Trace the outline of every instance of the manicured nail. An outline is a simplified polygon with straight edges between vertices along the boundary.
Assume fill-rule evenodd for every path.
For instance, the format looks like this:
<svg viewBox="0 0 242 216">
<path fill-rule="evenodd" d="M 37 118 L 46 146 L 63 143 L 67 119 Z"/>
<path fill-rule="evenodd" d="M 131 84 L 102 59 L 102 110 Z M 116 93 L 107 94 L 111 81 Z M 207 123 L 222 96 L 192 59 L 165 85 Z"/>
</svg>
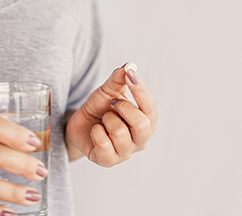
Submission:
<svg viewBox="0 0 242 216">
<path fill-rule="evenodd" d="M 25 198 L 27 201 L 36 202 L 40 201 L 41 197 L 42 197 L 41 194 L 40 195 L 37 191 L 33 190 L 27 190 L 25 196 Z"/>
<path fill-rule="evenodd" d="M 9 212 L 11 211 L 2 210 L 4 211 L 0 212 L 0 216 L 18 216 L 13 212 Z"/>
<path fill-rule="evenodd" d="M 42 164 L 38 164 L 38 166 L 36 172 L 37 175 L 43 178 L 46 178 L 48 175 L 48 171 L 44 165 Z"/>
<path fill-rule="evenodd" d="M 116 105 L 119 100 L 118 99 L 113 99 L 112 102 L 113 107 L 115 105 Z"/>
<path fill-rule="evenodd" d="M 140 77 L 137 72 L 138 68 L 136 64 L 134 63 L 127 63 L 124 69 L 127 74 L 127 75 L 130 80 L 134 85 L 138 85 L 140 81 Z"/>
<path fill-rule="evenodd" d="M 138 85 L 140 82 L 140 76 L 135 72 L 131 70 L 130 69 L 127 73 L 127 75 L 129 79 L 134 85 Z"/>
<path fill-rule="evenodd" d="M 30 134 L 29 137 L 28 141 L 27 142 L 28 144 L 34 147 L 40 147 L 41 146 L 41 142 L 39 138 L 35 135 L 34 134 Z"/>
</svg>

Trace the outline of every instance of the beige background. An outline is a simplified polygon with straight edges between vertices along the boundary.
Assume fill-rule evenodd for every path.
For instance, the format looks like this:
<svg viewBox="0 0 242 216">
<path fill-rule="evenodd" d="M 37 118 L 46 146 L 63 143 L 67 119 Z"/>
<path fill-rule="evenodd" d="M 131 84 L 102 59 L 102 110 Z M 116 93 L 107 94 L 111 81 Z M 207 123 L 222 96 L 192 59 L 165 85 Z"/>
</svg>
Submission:
<svg viewBox="0 0 242 216">
<path fill-rule="evenodd" d="M 242 105 L 241 100 L 242 84 L 242 36 L 241 25 L 242 15 L 241 11 L 242 5 L 240 0 L 171 0 L 167 1 L 159 0 L 142 1 L 138 0 L 124 0 L 120 1 L 108 0 L 100 1 L 101 11 L 105 36 L 104 53 L 104 67 L 101 80 L 105 79 L 114 68 L 128 60 L 133 60 L 139 65 L 141 74 L 149 87 L 154 94 L 160 110 L 160 120 L 159 129 L 146 151 L 137 155 L 130 161 L 117 167 L 110 169 L 99 168 L 85 160 L 72 164 L 72 173 L 74 185 L 74 194 L 77 216 L 198 216 L 242 216 L 242 138 L 241 134 L 242 126 Z"/>
</svg>

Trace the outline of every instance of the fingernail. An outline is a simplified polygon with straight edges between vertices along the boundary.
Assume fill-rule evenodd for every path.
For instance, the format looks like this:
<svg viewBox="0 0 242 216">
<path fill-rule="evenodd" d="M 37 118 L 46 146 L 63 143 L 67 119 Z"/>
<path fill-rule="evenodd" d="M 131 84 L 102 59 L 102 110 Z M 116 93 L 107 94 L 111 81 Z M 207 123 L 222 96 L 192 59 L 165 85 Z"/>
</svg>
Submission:
<svg viewBox="0 0 242 216">
<path fill-rule="evenodd" d="M 116 105 L 119 100 L 118 99 L 113 99 L 112 102 L 113 107 L 115 105 Z"/>
<path fill-rule="evenodd" d="M 36 172 L 37 175 L 43 178 L 46 178 L 48 175 L 48 171 L 44 165 L 42 164 L 38 164 L 38 166 Z"/>
<path fill-rule="evenodd" d="M 27 190 L 25 195 L 25 199 L 28 201 L 34 202 L 38 202 L 41 198 L 41 193 L 40 195 L 37 191 L 33 190 Z"/>
<path fill-rule="evenodd" d="M 131 62 L 130 62 L 126 64 L 124 68 L 125 72 L 128 73 L 131 69 L 131 71 L 136 72 L 138 71 L 138 67 L 135 63 Z"/>
<path fill-rule="evenodd" d="M 0 216 L 17 216 L 14 212 L 6 211 L 3 210 L 0 214 Z"/>
<path fill-rule="evenodd" d="M 133 70 L 129 70 L 127 73 L 127 75 L 129 79 L 134 85 L 138 85 L 140 82 L 140 78 L 138 74 L 134 71 Z"/>
<path fill-rule="evenodd" d="M 129 62 L 131 63 L 127 63 L 124 68 L 125 72 L 126 72 L 128 77 L 130 80 L 134 85 L 138 85 L 140 81 L 140 77 L 137 72 L 138 71 L 138 67 L 135 63 Z"/>
<path fill-rule="evenodd" d="M 28 141 L 27 142 L 28 144 L 34 147 L 40 147 L 41 146 L 41 142 L 39 138 L 35 135 L 34 134 L 30 134 L 29 137 Z"/>
</svg>

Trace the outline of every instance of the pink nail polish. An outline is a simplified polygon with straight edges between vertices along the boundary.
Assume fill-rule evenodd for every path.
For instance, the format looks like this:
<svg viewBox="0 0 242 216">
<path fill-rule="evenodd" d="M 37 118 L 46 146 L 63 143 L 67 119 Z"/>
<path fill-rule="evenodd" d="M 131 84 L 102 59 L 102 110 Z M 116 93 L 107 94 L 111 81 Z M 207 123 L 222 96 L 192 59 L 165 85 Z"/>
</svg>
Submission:
<svg viewBox="0 0 242 216">
<path fill-rule="evenodd" d="M 116 105 L 119 100 L 118 99 L 113 99 L 112 102 L 113 107 L 115 105 Z"/>
<path fill-rule="evenodd" d="M 32 134 L 31 135 L 30 133 L 29 138 L 27 142 L 30 146 L 36 147 L 36 148 L 41 146 L 41 140 L 40 142 L 39 138 L 36 138 L 38 137 Z"/>
<path fill-rule="evenodd" d="M 27 190 L 25 196 L 25 198 L 27 201 L 36 202 L 40 201 L 41 197 L 41 193 L 40 195 L 37 191 L 33 190 Z"/>
<path fill-rule="evenodd" d="M 139 76 L 135 71 L 129 70 L 127 73 L 127 75 L 130 80 L 134 85 L 138 85 L 140 82 L 140 77 Z"/>
<path fill-rule="evenodd" d="M 140 77 L 137 72 L 138 71 L 138 67 L 135 63 L 131 62 L 130 62 L 126 64 L 124 68 L 125 72 L 126 72 L 129 79 L 134 85 L 138 85 L 139 84 L 141 79 L 140 78 Z"/>
<path fill-rule="evenodd" d="M 42 164 L 38 164 L 38 166 L 36 172 L 37 175 L 43 178 L 46 178 L 48 175 L 48 171 L 44 165 Z"/>
</svg>

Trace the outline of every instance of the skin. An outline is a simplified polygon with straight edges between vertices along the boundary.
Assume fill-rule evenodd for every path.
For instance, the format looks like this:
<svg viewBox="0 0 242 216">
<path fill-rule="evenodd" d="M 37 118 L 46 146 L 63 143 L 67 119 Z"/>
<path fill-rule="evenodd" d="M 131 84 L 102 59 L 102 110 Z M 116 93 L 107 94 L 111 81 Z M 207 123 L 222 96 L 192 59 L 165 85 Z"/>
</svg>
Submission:
<svg viewBox="0 0 242 216">
<path fill-rule="evenodd" d="M 146 88 L 139 75 L 135 73 L 137 83 L 134 84 L 122 67 L 113 72 L 107 81 L 92 94 L 86 102 L 77 112 L 73 114 L 68 123 L 66 133 L 67 145 L 69 149 L 69 156 L 72 161 L 84 155 L 97 164 L 106 167 L 111 167 L 129 159 L 134 153 L 145 149 L 147 142 L 154 132 L 156 128 L 158 114 L 152 96 Z M 137 104 L 138 105 L 133 104 L 125 95 L 128 88 L 132 94 Z M 112 105 L 114 98 L 116 103 Z"/>
<path fill-rule="evenodd" d="M 137 73 L 135 76 L 137 82 L 133 83 L 126 72 L 123 66 L 112 73 L 112 74 L 104 84 L 92 93 L 85 103 L 70 118 L 66 127 L 66 142 L 70 160 L 75 160 L 84 155 L 91 161 L 99 165 L 106 167 L 111 167 L 129 159 L 134 153 L 145 149 L 148 141 L 156 129 L 157 118 L 158 114 L 154 102 L 151 95 L 145 87 Z M 0 169 L 7 171 L 34 181 L 42 181 L 48 174 L 43 166 L 42 162 L 26 154 L 33 151 L 38 148 L 28 144 L 30 137 L 35 135 L 31 131 L 5 119 L 0 118 Z M 34 189 L 0 180 L 0 200 L 27 206 L 35 204 L 38 200 L 32 201 L 26 199 L 26 193 L 32 190 L 36 193 Z M 136 105 L 131 102 L 125 95 L 127 86 L 136 101 Z M 45 176 L 39 176 L 37 170 L 41 167 L 46 171 Z M 2 210 L 12 211 L 12 210 L 0 205 L 0 215 Z M 42 195 L 34 195 L 36 196 L 40 198 Z"/>
<path fill-rule="evenodd" d="M 0 163 L 0 169 L 4 170 L 33 181 L 40 181 L 45 178 L 37 174 L 37 171 L 40 166 L 43 168 L 44 166 L 42 162 L 35 158 L 29 156 L 27 153 L 34 151 L 37 147 L 28 144 L 30 137 L 36 136 L 31 131 L 5 119 L 0 118 Z M 26 193 L 29 191 L 35 191 L 33 188 L 26 187 L 19 185 L 13 184 L 2 179 L 0 179 L 0 200 L 27 206 L 35 204 L 35 202 L 30 201 L 26 199 Z M 0 213 L 4 210 L 10 211 L 12 210 L 0 205 Z"/>
</svg>

